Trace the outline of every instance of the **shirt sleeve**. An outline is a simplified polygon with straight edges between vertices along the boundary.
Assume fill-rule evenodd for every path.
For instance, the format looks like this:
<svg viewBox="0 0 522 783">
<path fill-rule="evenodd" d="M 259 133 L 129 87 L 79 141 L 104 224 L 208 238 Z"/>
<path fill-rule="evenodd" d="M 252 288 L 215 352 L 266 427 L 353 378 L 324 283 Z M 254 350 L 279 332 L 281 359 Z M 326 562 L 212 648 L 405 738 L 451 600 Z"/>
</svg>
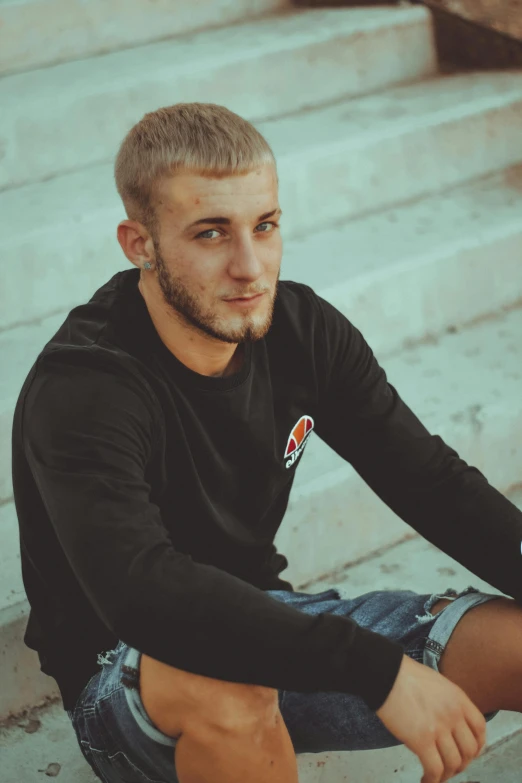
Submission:
<svg viewBox="0 0 522 783">
<path fill-rule="evenodd" d="M 348 461 L 374 492 L 404 521 L 429 541 L 492 586 L 522 603 L 522 512 L 493 486 L 477 468 L 466 463 L 440 436 L 429 432 L 391 384 L 360 331 L 336 308 L 309 289 L 315 306 L 317 321 L 316 352 L 322 364 L 322 396 L 315 432 L 343 458 Z"/>
<path fill-rule="evenodd" d="M 211 565 L 196 563 L 190 555 L 176 551 L 151 493 L 150 457 L 159 422 L 148 388 L 129 372 L 96 361 L 95 352 L 85 348 L 80 358 L 64 364 L 56 354 L 40 365 L 25 403 L 23 438 L 27 459 L 58 540 L 81 587 L 101 621 L 118 639 L 160 661 L 183 670 L 219 679 L 303 692 L 338 691 L 359 695 L 376 711 L 384 702 L 393 685 L 404 653 L 402 646 L 356 624 L 353 620 L 326 613 L 312 617 L 274 599 L 269 594 Z M 190 524 L 190 519 L 180 519 L 180 524 Z"/>
</svg>

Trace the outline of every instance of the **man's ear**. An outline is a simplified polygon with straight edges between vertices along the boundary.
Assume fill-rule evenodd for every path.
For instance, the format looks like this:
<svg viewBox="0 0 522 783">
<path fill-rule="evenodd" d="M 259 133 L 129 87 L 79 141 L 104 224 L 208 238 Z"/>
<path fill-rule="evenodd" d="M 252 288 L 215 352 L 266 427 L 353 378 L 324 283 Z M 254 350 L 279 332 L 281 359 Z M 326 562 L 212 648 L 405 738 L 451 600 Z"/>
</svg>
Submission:
<svg viewBox="0 0 522 783">
<path fill-rule="evenodd" d="M 126 257 L 136 266 L 141 267 L 147 261 L 151 262 L 154 261 L 153 246 L 152 240 L 149 233 L 145 227 L 138 221 L 126 219 L 120 222 L 117 228 L 117 239 Z"/>
</svg>

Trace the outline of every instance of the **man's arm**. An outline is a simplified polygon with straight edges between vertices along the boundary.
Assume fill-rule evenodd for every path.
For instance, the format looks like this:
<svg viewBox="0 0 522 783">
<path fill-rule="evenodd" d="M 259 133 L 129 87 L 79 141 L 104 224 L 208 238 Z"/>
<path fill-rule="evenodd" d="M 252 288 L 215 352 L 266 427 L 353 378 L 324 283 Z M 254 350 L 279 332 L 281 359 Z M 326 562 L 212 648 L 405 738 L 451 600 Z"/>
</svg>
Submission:
<svg viewBox="0 0 522 783">
<path fill-rule="evenodd" d="M 348 461 L 371 488 L 396 514 L 428 540 L 491 585 L 522 603 L 522 512 L 490 484 L 477 468 L 469 465 L 438 435 L 431 434 L 401 398 L 387 377 L 361 333 L 341 312 L 310 290 L 315 305 L 317 317 L 316 354 L 322 362 L 323 383 L 319 411 L 315 421 L 315 432 L 341 456 Z"/>
</svg>

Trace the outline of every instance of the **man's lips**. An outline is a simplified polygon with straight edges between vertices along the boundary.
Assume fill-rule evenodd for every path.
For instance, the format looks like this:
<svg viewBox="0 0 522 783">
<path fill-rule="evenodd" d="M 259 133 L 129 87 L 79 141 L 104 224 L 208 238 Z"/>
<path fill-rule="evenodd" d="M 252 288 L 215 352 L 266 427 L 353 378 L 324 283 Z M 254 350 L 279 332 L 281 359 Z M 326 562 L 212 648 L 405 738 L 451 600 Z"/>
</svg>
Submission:
<svg viewBox="0 0 522 783">
<path fill-rule="evenodd" d="M 256 303 L 264 296 L 264 292 L 247 298 L 241 297 L 230 299 L 223 300 L 231 304 L 245 305 L 245 306 Z"/>
<path fill-rule="evenodd" d="M 263 295 L 266 292 L 262 292 L 257 294 L 251 295 L 247 295 L 229 298 L 230 299 L 225 299 L 225 301 L 235 301 L 240 300 L 253 299 Z"/>
</svg>

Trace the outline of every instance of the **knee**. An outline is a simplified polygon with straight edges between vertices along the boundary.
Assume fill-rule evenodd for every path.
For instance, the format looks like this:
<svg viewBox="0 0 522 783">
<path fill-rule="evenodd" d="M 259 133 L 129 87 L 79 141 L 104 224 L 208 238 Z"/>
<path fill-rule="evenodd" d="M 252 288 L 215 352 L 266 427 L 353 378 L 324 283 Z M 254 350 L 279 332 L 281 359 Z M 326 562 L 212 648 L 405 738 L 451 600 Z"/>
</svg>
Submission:
<svg viewBox="0 0 522 783">
<path fill-rule="evenodd" d="M 261 686 L 213 680 L 215 693 L 210 701 L 203 696 L 198 702 L 197 708 L 194 712 L 194 720 L 207 726 L 227 733 L 250 733 L 274 727 L 279 717 L 279 703 L 277 690 Z M 216 688 L 215 683 L 220 683 Z"/>
<path fill-rule="evenodd" d="M 140 692 L 143 705 L 152 723 L 162 732 L 175 738 L 188 731 L 199 729 L 215 730 L 228 733 L 251 733 L 276 725 L 279 718 L 278 690 L 262 686 L 224 681 L 176 669 L 143 654 L 140 663 Z"/>
</svg>

